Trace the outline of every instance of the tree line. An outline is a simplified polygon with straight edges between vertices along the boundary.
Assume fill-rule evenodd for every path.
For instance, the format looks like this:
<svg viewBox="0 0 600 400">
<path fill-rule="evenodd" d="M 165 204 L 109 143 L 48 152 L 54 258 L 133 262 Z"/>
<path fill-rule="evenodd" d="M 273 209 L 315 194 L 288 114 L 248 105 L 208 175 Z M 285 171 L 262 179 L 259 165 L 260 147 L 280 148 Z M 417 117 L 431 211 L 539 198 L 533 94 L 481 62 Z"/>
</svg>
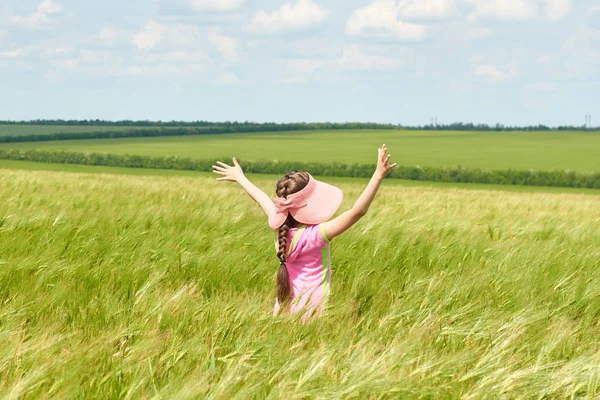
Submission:
<svg viewBox="0 0 600 400">
<path fill-rule="evenodd" d="M 319 128 L 315 127 L 309 128 L 302 124 L 251 124 L 249 125 L 220 125 L 197 127 L 151 127 L 145 128 L 141 127 L 115 131 L 111 129 L 86 132 L 64 132 L 41 134 L 6 136 L 0 136 L 0 143 L 32 142 L 43 141 L 70 140 L 83 139 L 110 139 L 144 137 L 186 136 L 235 133 L 266 132 L 292 131 L 326 129 L 333 129 L 335 128 Z M 373 129 L 375 128 L 365 125 L 361 127 L 347 128 L 339 127 L 334 129 Z M 389 127 L 381 126 L 375 129 L 391 129 Z"/>
<path fill-rule="evenodd" d="M 542 124 L 518 126 L 498 123 L 490 125 L 483 123 L 477 124 L 470 122 L 456 122 L 445 124 L 432 123 L 421 125 L 388 124 L 372 122 L 350 122 L 338 123 L 330 122 L 298 123 L 283 123 L 267 122 L 263 123 L 244 121 L 232 121 L 216 122 L 199 120 L 195 121 L 176 121 L 122 120 L 114 121 L 95 119 L 74 120 L 54 119 L 38 119 L 24 121 L 0 120 L 0 125 L 34 125 L 57 126 L 87 126 L 120 127 L 220 127 L 243 128 L 251 132 L 257 130 L 276 130 L 280 131 L 293 130 L 323 130 L 346 129 L 391 129 L 414 130 L 444 130 L 467 131 L 548 131 L 552 130 L 565 131 L 585 131 L 589 130 L 598 131 L 600 127 L 591 127 L 583 125 L 568 125 L 550 126 Z"/>
<path fill-rule="evenodd" d="M 452 168 L 398 166 L 389 173 L 389 178 L 396 179 L 458 183 L 473 183 L 536 186 L 546 186 L 600 189 L 600 173 L 584 174 L 568 171 L 528 171 L 508 170 L 488 171 L 458 167 Z M 133 155 L 124 155 L 54 151 L 22 150 L 0 150 L 0 159 L 39 162 L 137 168 L 166 169 L 200 171 L 211 171 L 214 159 L 196 159 L 173 157 L 157 157 Z M 371 177 L 375 165 L 333 163 L 260 161 L 240 160 L 247 173 L 284 174 L 294 170 L 305 170 L 316 176 L 351 177 Z"/>
</svg>

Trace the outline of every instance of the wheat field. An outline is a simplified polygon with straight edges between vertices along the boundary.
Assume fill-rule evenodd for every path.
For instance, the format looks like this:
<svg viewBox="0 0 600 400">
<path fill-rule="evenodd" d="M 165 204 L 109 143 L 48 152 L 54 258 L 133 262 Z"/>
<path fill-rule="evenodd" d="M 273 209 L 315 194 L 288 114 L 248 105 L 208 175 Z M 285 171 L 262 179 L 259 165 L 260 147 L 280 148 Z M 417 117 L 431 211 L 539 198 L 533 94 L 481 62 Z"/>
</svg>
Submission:
<svg viewBox="0 0 600 400">
<path fill-rule="evenodd" d="M 304 398 L 594 398 L 600 396 L 600 286 L 597 279 L 600 262 L 600 195 L 520 192 L 384 185 L 366 217 L 332 244 L 333 270 L 332 297 L 323 318 L 305 325 L 294 319 L 272 317 L 277 264 L 270 232 L 259 208 L 235 185 L 219 183 L 206 176 L 136 176 L 0 170 L 0 398 L 194 399 Z M 351 207 L 366 182 L 345 180 L 338 183 L 345 193 L 343 208 Z M 254 181 L 271 194 L 275 181 L 261 176 Z"/>
</svg>

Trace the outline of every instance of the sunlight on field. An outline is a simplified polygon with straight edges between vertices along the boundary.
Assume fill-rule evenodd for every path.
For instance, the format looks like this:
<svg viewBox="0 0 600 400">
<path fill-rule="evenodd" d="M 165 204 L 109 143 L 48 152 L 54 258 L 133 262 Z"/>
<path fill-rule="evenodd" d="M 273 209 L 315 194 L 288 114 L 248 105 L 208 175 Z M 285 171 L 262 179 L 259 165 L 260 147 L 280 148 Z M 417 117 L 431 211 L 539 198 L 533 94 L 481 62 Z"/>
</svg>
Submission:
<svg viewBox="0 0 600 400">
<path fill-rule="evenodd" d="M 599 396 L 600 388 L 600 349 L 598 345 L 600 241 L 600 196 L 579 194 L 527 193 L 384 185 L 370 212 L 354 229 L 333 242 L 333 291 L 329 309 L 320 321 L 304 326 L 293 320 L 271 318 L 277 263 L 272 244 L 273 236 L 258 208 L 233 184 L 218 184 L 210 177 L 130 176 L 1 170 L 0 189 L 0 393 L 10 398 L 67 397 L 105 398 L 148 397 L 281 398 L 443 397 L 447 398 Z M 364 187 L 360 183 L 340 183 L 345 193 L 344 207 L 349 207 Z M 271 193 L 275 181 L 261 178 L 257 184 Z"/>
<path fill-rule="evenodd" d="M 146 138 L 81 140 L 17 143 L 0 144 L 0 148 L 80 151 L 84 152 L 160 156 L 171 155 L 196 159 L 235 157 L 248 160 L 311 161 L 326 163 L 336 162 L 365 164 L 373 162 L 375 151 L 382 143 L 386 143 L 395 159 L 400 165 L 409 166 L 454 167 L 458 166 L 491 170 L 571 170 L 583 173 L 600 172 L 600 134 L 579 132 L 470 132 L 352 130 L 348 131 L 320 131 L 256 133 Z"/>
</svg>

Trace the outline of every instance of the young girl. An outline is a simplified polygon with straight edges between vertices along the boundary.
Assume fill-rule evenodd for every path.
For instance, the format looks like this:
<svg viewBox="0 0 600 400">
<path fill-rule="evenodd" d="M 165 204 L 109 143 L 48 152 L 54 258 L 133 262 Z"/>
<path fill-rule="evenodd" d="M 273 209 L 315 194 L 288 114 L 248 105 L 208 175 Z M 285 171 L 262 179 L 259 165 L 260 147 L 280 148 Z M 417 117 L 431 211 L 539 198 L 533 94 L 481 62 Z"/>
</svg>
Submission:
<svg viewBox="0 0 600 400">
<path fill-rule="evenodd" d="M 383 179 L 396 164 L 389 164 L 390 157 L 385 144 L 379 150 L 376 171 L 366 188 L 350 210 L 329 221 L 341 204 L 343 195 L 340 189 L 316 180 L 305 171 L 294 171 L 279 180 L 276 187 L 276 196 L 273 200 L 248 180 L 245 176 L 237 160 L 233 157 L 233 167 L 219 161 L 212 171 L 224 177 L 216 180 L 237 182 L 261 207 L 267 216 L 270 228 L 277 232 L 276 249 L 280 264 L 277 279 L 277 298 L 274 311 L 276 316 L 282 308 L 286 313 L 293 314 L 303 312 L 303 322 L 314 315 L 319 316 L 328 296 L 331 282 L 330 241 L 347 230 L 365 215 L 378 190 Z"/>
</svg>

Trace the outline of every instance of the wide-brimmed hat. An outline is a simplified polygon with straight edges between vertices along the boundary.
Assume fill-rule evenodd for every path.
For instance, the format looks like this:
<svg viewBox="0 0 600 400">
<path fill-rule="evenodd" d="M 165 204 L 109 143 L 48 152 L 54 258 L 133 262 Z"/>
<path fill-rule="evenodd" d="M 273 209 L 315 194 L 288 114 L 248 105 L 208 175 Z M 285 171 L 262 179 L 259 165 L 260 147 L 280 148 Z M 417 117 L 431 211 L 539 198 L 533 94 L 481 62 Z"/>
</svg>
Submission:
<svg viewBox="0 0 600 400">
<path fill-rule="evenodd" d="M 341 204 L 343 197 L 343 193 L 340 189 L 336 187 L 317 180 L 308 174 L 309 178 L 308 184 L 301 190 L 284 198 L 278 197 L 274 198 L 275 211 L 268 218 L 268 222 L 271 229 L 276 229 L 283 225 L 289 214 L 297 221 L 304 224 L 313 225 L 325 222 L 334 215 Z"/>
</svg>

